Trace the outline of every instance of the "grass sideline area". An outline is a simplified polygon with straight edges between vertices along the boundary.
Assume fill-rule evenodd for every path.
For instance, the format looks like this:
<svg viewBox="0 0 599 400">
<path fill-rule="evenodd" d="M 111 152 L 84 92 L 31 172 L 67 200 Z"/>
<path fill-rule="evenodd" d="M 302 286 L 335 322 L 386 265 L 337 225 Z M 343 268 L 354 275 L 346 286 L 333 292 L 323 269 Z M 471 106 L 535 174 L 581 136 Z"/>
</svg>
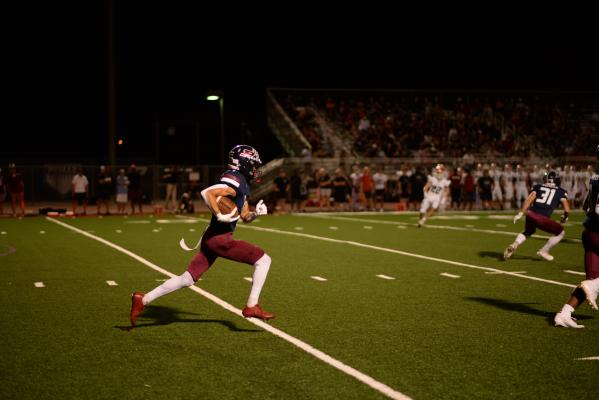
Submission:
<svg viewBox="0 0 599 400">
<path fill-rule="evenodd" d="M 278 315 L 271 325 L 413 399 L 468 398 L 558 398 L 597 399 L 599 360 L 580 360 L 599 356 L 599 313 L 584 304 L 576 315 L 587 328 L 576 330 L 553 327 L 552 318 L 567 299 L 572 286 L 583 280 L 583 253 L 580 239 L 582 214 L 574 213 L 566 226 L 566 238 L 553 249 L 554 262 L 543 261 L 534 253 L 544 244 L 543 232 L 525 242 L 507 263 L 500 258 L 524 223 L 512 224 L 510 213 L 447 213 L 428 221 L 424 228 L 416 228 L 417 215 L 407 213 L 267 215 L 248 225 L 240 225 L 235 236 L 263 247 L 274 260 L 260 301 L 264 308 Z M 369 399 L 386 398 L 383 394 L 186 288 L 157 300 L 140 316 L 139 327 L 129 330 L 128 315 L 132 290 L 149 291 L 168 277 L 111 247 L 41 217 L 0 220 L 0 330 L 3 336 L 0 369 L 0 399 L 90 398 L 164 399 L 207 398 L 212 399 L 317 398 Z M 164 216 L 59 218 L 63 222 L 122 247 L 175 275 L 182 273 L 193 254 L 179 249 L 179 239 L 195 244 L 206 226 L 207 213 L 191 217 Z M 196 286 L 241 309 L 249 293 L 252 267 L 219 259 Z"/>
</svg>

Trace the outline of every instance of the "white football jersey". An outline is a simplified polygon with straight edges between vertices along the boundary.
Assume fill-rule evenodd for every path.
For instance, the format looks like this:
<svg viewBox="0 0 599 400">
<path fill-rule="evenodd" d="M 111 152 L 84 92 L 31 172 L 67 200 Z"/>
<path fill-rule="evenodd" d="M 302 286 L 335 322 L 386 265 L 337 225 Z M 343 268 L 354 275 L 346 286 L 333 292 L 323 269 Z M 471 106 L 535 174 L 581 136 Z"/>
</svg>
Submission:
<svg viewBox="0 0 599 400">
<path fill-rule="evenodd" d="M 428 190 L 427 195 L 438 196 L 442 195 L 445 189 L 450 186 L 451 182 L 447 178 L 443 178 L 439 179 L 435 176 L 429 175 L 428 178 L 428 183 L 430 183 L 429 192 Z"/>
</svg>

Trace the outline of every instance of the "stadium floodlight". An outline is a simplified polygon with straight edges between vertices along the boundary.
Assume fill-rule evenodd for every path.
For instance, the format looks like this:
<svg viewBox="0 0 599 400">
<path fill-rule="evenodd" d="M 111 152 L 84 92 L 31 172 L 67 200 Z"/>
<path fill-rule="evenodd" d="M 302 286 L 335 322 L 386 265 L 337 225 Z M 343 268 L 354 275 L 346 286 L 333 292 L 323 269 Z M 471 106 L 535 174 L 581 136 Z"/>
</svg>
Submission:
<svg viewBox="0 0 599 400">
<path fill-rule="evenodd" d="M 220 90 L 212 90 L 207 93 L 206 100 L 209 101 L 219 101 L 220 136 L 219 140 L 220 148 L 220 164 L 224 166 L 225 164 L 225 140 L 224 117 L 224 93 Z"/>
</svg>

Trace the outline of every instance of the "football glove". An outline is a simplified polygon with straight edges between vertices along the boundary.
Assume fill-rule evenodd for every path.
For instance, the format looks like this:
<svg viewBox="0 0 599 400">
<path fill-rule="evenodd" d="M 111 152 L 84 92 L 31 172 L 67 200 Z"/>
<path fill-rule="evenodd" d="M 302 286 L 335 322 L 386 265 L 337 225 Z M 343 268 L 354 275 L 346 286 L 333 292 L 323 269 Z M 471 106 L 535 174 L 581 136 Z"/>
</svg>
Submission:
<svg viewBox="0 0 599 400">
<path fill-rule="evenodd" d="M 266 215 L 267 213 L 267 207 L 264 203 L 263 200 L 260 200 L 256 205 L 255 209 L 256 215 Z"/>
<path fill-rule="evenodd" d="M 224 223 L 230 223 L 235 221 L 239 219 L 241 215 L 234 216 L 237 211 L 238 210 L 233 210 L 231 213 L 227 214 L 218 213 L 216 216 L 218 221 Z"/>
<path fill-rule="evenodd" d="M 560 223 L 562 223 L 562 224 L 568 221 L 569 216 L 568 213 L 564 212 L 561 217 L 560 219 Z"/>
<path fill-rule="evenodd" d="M 523 214 L 522 212 L 519 212 L 514 216 L 513 221 L 514 225 L 518 220 L 522 218 Z"/>
</svg>

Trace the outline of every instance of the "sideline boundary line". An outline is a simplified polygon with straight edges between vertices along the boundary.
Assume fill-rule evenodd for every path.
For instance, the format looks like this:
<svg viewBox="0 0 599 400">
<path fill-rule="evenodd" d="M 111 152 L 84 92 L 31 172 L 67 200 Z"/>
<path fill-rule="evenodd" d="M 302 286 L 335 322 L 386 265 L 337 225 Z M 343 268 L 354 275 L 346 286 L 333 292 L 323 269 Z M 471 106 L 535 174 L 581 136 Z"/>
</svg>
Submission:
<svg viewBox="0 0 599 400">
<path fill-rule="evenodd" d="M 317 349 L 297 338 L 254 318 L 247 319 L 247 321 L 290 343 L 340 371 L 352 377 L 384 395 L 392 399 L 399 400 L 412 400 L 408 396 L 382 383 L 354 368 L 340 361 Z M 142 257 L 120 246 L 98 236 L 92 234 L 68 224 L 46 216 L 47 220 L 62 226 L 101 243 L 116 250 L 165 275 L 172 277 L 177 276 Z M 235 307 L 216 296 L 194 285 L 188 288 L 192 290 L 225 309 L 243 318 L 241 311 Z"/>
</svg>

